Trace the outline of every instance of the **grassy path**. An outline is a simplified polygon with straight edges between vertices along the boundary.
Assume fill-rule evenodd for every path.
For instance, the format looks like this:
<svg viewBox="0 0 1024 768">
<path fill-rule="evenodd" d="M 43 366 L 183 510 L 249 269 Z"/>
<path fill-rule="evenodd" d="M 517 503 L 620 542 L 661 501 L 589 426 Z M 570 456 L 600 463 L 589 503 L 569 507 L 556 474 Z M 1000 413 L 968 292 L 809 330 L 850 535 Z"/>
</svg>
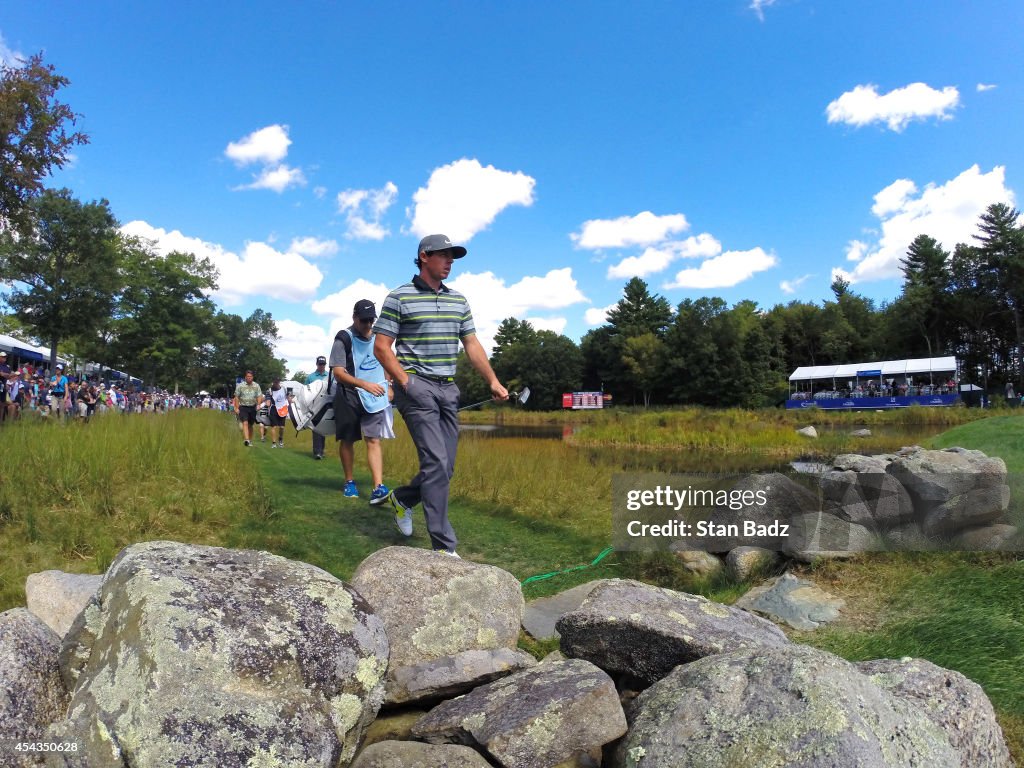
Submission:
<svg viewBox="0 0 1024 768">
<path fill-rule="evenodd" d="M 413 537 L 401 536 L 394 524 L 389 507 L 372 507 L 367 503 L 369 480 L 359 445 L 357 448 L 356 479 L 363 496 L 359 499 L 345 499 L 340 492 L 343 478 L 339 460 L 329 452 L 324 461 L 313 461 L 306 436 L 282 450 L 259 443 L 250 450 L 260 475 L 264 480 L 273 513 L 268 520 L 250 519 L 228 533 L 228 546 L 259 548 L 312 563 L 345 580 L 365 557 L 384 546 L 399 545 L 430 548 L 420 507 L 415 512 Z M 599 530 L 581 531 L 554 520 L 540 519 L 516 512 L 510 505 L 454 496 L 450 508 L 450 519 L 460 539 L 459 553 L 465 558 L 502 567 L 521 580 L 534 574 L 571 567 L 591 560 L 608 544 L 608 532 Z M 586 579 L 620 575 L 617 567 L 611 564 L 586 571 Z M 403 474 L 386 472 L 386 478 L 392 485 L 408 476 L 408 467 Z M 545 591 L 556 591 L 572 585 L 562 578 Z M 540 584 L 534 591 L 539 595 L 546 590 Z"/>
</svg>

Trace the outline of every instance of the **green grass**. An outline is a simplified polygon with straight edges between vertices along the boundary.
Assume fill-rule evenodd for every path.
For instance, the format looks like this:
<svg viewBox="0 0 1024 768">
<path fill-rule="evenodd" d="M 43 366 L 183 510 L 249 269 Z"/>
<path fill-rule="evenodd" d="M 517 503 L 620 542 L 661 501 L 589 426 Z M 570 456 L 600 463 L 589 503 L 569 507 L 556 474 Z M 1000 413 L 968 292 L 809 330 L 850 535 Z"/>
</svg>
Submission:
<svg viewBox="0 0 1024 768">
<path fill-rule="evenodd" d="M 267 520 L 270 509 L 260 476 L 250 470 L 235 426 L 221 414 L 206 412 L 182 412 L 171 415 L 104 416 L 89 423 L 64 425 L 27 419 L 2 427 L 0 458 L 0 610 L 25 603 L 24 582 L 29 573 L 55 568 L 71 572 L 101 573 L 124 546 L 140 541 L 164 538 L 201 543 L 220 543 L 222 534 L 244 519 Z"/>
</svg>

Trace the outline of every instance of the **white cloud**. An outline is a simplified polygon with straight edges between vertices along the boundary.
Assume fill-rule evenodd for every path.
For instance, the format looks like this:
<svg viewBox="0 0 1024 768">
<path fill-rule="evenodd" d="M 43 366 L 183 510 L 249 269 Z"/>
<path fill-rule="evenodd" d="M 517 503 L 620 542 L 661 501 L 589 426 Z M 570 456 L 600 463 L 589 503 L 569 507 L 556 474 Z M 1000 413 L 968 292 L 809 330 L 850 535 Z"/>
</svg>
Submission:
<svg viewBox="0 0 1024 768">
<path fill-rule="evenodd" d="M 749 8 L 754 11 L 760 20 L 764 22 L 764 9 L 775 4 L 776 0 L 752 0 Z"/>
<path fill-rule="evenodd" d="M 168 231 L 151 225 L 144 221 L 131 221 L 120 228 L 122 232 L 152 242 L 154 250 L 161 255 L 174 251 L 194 253 L 198 258 L 208 257 L 219 272 L 218 289 L 211 296 L 227 306 L 237 305 L 247 296 L 265 296 L 286 301 L 298 301 L 307 299 L 314 295 L 323 278 L 322 273 L 299 253 L 293 251 L 281 252 L 262 242 L 247 242 L 241 254 L 227 250 L 223 246 L 185 235 L 177 230 Z"/>
<path fill-rule="evenodd" d="M 673 261 L 680 258 L 704 258 L 718 255 L 721 251 L 721 243 L 707 232 L 694 237 L 690 237 L 682 241 L 672 241 L 646 248 L 640 256 L 626 257 L 618 263 L 609 267 L 607 273 L 608 279 L 642 277 L 662 271 Z"/>
<path fill-rule="evenodd" d="M 325 196 L 327 192 L 327 188 L 323 186 L 316 186 L 313 190 L 314 195 L 319 199 L 321 199 Z"/>
<path fill-rule="evenodd" d="M 847 261 L 857 262 L 861 261 L 867 254 L 870 250 L 871 246 L 869 244 L 859 240 L 853 240 L 848 243 L 846 254 Z"/>
<path fill-rule="evenodd" d="M 787 294 L 794 294 L 800 286 L 812 276 L 811 274 L 806 274 L 800 277 L 790 280 L 784 280 L 780 282 L 779 286 L 782 291 Z"/>
<path fill-rule="evenodd" d="M 4 39 L 2 34 L 0 34 L 0 63 L 11 68 L 20 68 L 21 64 L 29 58 L 23 53 L 9 47 Z"/>
<path fill-rule="evenodd" d="M 521 172 L 510 172 L 497 169 L 490 165 L 484 167 L 475 159 L 463 158 L 433 171 L 425 187 L 418 188 L 413 196 L 414 206 L 408 213 L 411 219 L 410 231 L 419 237 L 435 233 L 445 233 L 454 243 L 466 243 L 476 234 L 489 226 L 498 214 L 510 205 L 531 206 L 534 200 L 535 179 Z"/>
<path fill-rule="evenodd" d="M 599 326 L 607 323 L 607 315 L 610 310 L 617 306 L 617 302 L 604 307 L 596 307 L 588 308 L 584 314 L 584 318 L 586 323 L 591 326 Z"/>
<path fill-rule="evenodd" d="M 959 106 L 959 92 L 954 86 L 948 86 L 939 91 L 919 81 L 879 96 L 876 85 L 859 85 L 829 104 L 826 110 L 829 123 L 843 123 L 859 127 L 876 122 L 883 122 L 892 130 L 898 132 L 903 130 L 909 122 L 934 117 L 941 120 L 951 119 L 950 111 Z"/>
<path fill-rule="evenodd" d="M 917 188 L 913 181 L 908 179 L 898 179 L 874 196 L 875 202 L 871 210 L 876 217 L 882 218 L 891 213 L 899 211 L 904 207 L 911 196 L 917 193 Z"/>
<path fill-rule="evenodd" d="M 252 132 L 237 142 L 230 142 L 223 153 L 240 166 L 255 163 L 260 163 L 268 165 L 280 162 L 287 154 L 291 141 L 288 136 L 288 126 L 272 125 Z"/>
<path fill-rule="evenodd" d="M 976 87 L 977 92 L 985 92 L 996 89 L 998 86 L 995 84 L 990 84 L 978 83 Z"/>
<path fill-rule="evenodd" d="M 332 331 L 331 339 L 338 330 L 352 325 L 352 314 L 355 303 L 363 298 L 373 301 L 379 313 L 383 302 L 390 290 L 388 286 L 381 283 L 372 283 L 360 277 L 349 285 L 334 293 L 312 302 L 311 309 L 315 314 L 329 318 L 329 326 Z"/>
<path fill-rule="evenodd" d="M 525 320 L 530 323 L 535 330 L 547 330 L 558 334 L 562 334 L 567 324 L 567 319 L 564 317 L 526 317 Z"/>
<path fill-rule="evenodd" d="M 291 374 L 299 370 L 310 372 L 314 371 L 316 356 L 323 355 L 329 357 L 334 337 L 321 326 L 302 324 L 290 319 L 275 319 L 278 331 L 278 338 L 274 346 L 276 355 L 285 359 L 286 366 Z M 259 382 L 268 387 L 270 382 Z"/>
<path fill-rule="evenodd" d="M 509 317 L 523 318 L 532 311 L 560 309 L 574 304 L 588 301 L 579 288 L 570 267 L 552 270 L 541 276 L 528 276 L 511 285 L 506 285 L 505 280 L 496 276 L 493 272 L 475 273 L 467 272 L 450 281 L 451 287 L 463 293 L 469 301 L 480 341 L 489 353 L 493 345 L 493 338 L 501 321 Z"/>
<path fill-rule="evenodd" d="M 881 234 L 873 244 L 854 240 L 848 248 L 847 259 L 857 263 L 851 272 L 836 267 L 832 272 L 833 279 L 838 276 L 853 282 L 867 281 L 901 277 L 900 260 L 905 257 L 908 247 L 918 235 L 926 234 L 936 239 L 949 252 L 960 242 L 970 243 L 977 232 L 978 217 L 993 203 L 1002 202 L 1014 205 L 1014 192 L 1005 186 L 1005 167 L 997 166 L 987 173 L 981 173 L 978 165 L 974 165 L 943 185 L 928 184 L 919 194 L 916 186 L 907 180 L 899 180 L 875 196 L 876 205 L 871 210 L 881 219 Z M 898 194 L 886 194 L 898 184 L 902 186 Z M 878 203 L 881 196 L 885 204 Z"/>
<path fill-rule="evenodd" d="M 381 225 L 380 221 L 384 214 L 394 202 L 398 193 L 398 187 L 389 181 L 381 189 L 360 190 L 350 189 L 339 193 L 337 197 L 338 211 L 345 214 L 348 226 L 345 238 L 365 240 L 381 240 L 390 234 L 389 230 Z"/>
<path fill-rule="evenodd" d="M 269 189 L 279 193 L 291 186 L 305 185 L 306 181 L 305 177 L 300 169 L 288 167 L 285 163 L 274 167 L 265 167 L 251 184 L 243 185 L 233 188 L 237 190 L 246 190 Z"/>
<path fill-rule="evenodd" d="M 678 272 L 674 280 L 663 287 L 668 289 L 677 288 L 689 288 L 704 289 L 732 287 L 756 274 L 777 265 L 778 260 L 773 254 L 769 254 L 758 247 L 747 251 L 728 251 L 716 257 L 705 260 L 699 267 L 686 269 Z"/>
<path fill-rule="evenodd" d="M 310 236 L 302 238 L 294 238 L 289 248 L 290 252 L 313 258 L 332 255 L 338 252 L 339 247 L 336 241 L 332 240 L 321 240 L 315 237 Z"/>
<path fill-rule="evenodd" d="M 649 211 L 644 211 L 634 216 L 625 216 L 614 219 L 597 219 L 584 222 L 579 233 L 569 235 L 577 247 L 585 249 L 614 248 L 651 245 L 662 241 L 674 234 L 685 231 L 690 227 L 684 214 L 656 215 Z"/>
</svg>

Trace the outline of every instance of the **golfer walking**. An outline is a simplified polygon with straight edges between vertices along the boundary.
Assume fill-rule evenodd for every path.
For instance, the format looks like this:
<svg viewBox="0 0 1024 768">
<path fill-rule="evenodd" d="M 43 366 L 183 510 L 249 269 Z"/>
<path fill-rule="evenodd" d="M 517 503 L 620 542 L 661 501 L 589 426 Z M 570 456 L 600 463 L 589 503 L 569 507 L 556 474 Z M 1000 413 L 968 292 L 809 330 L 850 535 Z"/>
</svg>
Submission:
<svg viewBox="0 0 1024 768">
<path fill-rule="evenodd" d="M 457 452 L 459 390 L 454 381 L 459 342 L 463 343 L 469 362 L 486 381 L 495 400 L 508 400 L 508 391 L 499 381 L 477 336 L 467 299 L 441 282 L 449 276 L 454 259 L 465 257 L 466 248 L 453 245 L 445 235 L 434 234 L 420 240 L 415 263 L 420 272 L 386 297 L 376 324 L 375 355 L 395 383 L 395 405 L 402 415 L 417 449 L 420 470 L 408 485 L 395 488 L 388 496 L 399 528 L 406 537 L 412 533 L 412 508 L 421 501 L 433 549 L 456 556 L 457 538 L 448 518 L 448 495 Z"/>
</svg>

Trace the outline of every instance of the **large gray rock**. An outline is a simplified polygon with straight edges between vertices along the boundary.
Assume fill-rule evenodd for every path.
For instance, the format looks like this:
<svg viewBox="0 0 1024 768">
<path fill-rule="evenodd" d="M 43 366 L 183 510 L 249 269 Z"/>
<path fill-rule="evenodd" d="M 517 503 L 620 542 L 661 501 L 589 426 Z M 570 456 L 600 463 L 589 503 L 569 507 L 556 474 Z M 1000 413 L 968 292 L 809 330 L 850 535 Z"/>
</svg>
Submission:
<svg viewBox="0 0 1024 768">
<path fill-rule="evenodd" d="M 884 473 L 889 463 L 897 457 L 890 455 L 884 455 L 866 456 L 858 454 L 840 454 L 835 457 L 831 464 L 832 468 L 839 471 L 851 471 L 859 473 Z"/>
<path fill-rule="evenodd" d="M 25 766 L 41 764 L 40 760 L 29 753 L 19 754 L 13 751 L 13 742 L 43 742 L 48 727 L 63 716 L 67 705 L 68 694 L 61 680 L 58 667 L 59 637 L 38 618 L 22 607 L 0 613 L 0 747 L 0 761 L 4 765 Z"/>
<path fill-rule="evenodd" d="M 763 573 L 774 567 L 779 561 L 779 556 L 775 551 L 757 547 L 743 546 L 731 550 L 726 557 L 726 568 L 729 575 L 734 581 L 744 581 L 759 573 Z"/>
<path fill-rule="evenodd" d="M 880 688 L 846 660 L 806 646 L 792 644 L 784 647 L 747 650 L 705 658 L 682 666 L 637 697 L 630 709 L 630 730 L 618 749 L 616 765 L 631 768 L 836 768 L 960 768 L 960 758 L 941 729 L 916 707 Z"/>
<path fill-rule="evenodd" d="M 916 448 L 904 452 L 887 466 L 886 471 L 897 479 L 906 488 L 914 502 L 917 518 L 927 534 L 948 534 L 963 528 L 975 526 L 994 521 L 1003 516 L 1008 506 L 1009 492 L 1006 482 L 1007 472 L 1003 459 L 987 456 L 980 451 L 955 448 L 940 450 L 927 450 Z"/>
<path fill-rule="evenodd" d="M 360 564 L 350 581 L 386 625 L 391 651 L 386 683 L 386 703 L 409 703 L 453 695 L 535 663 L 530 655 L 516 650 L 525 602 L 517 579 L 504 570 L 416 548 L 390 547 L 375 552 Z"/>
<path fill-rule="evenodd" d="M 27 609 L 41 619 L 62 638 L 68 633 L 74 620 L 96 593 L 102 581 L 102 575 L 73 574 L 57 570 L 49 570 L 29 575 L 26 580 Z"/>
<path fill-rule="evenodd" d="M 741 610 L 710 601 L 702 597 L 656 587 L 634 581 L 613 579 L 597 586 L 578 609 L 563 616 L 557 624 L 561 637 L 561 649 L 569 657 L 586 659 L 609 672 L 630 674 L 649 684 L 665 676 L 676 666 L 710 655 L 746 648 L 764 648 L 789 644 L 785 634 L 771 622 Z"/>
<path fill-rule="evenodd" d="M 724 535 L 685 540 L 691 547 L 699 542 L 701 548 L 710 552 L 725 553 L 741 546 L 754 546 L 781 551 L 785 541 L 780 537 L 769 535 L 752 537 L 744 534 L 742 526 L 747 520 L 758 526 L 769 526 L 777 522 L 787 524 L 793 520 L 820 509 L 821 505 L 817 493 L 779 472 L 748 474 L 735 483 L 729 493 L 737 500 L 733 506 L 717 506 L 707 519 L 719 526 L 732 524 L 740 526 L 737 537 Z"/>
<path fill-rule="evenodd" d="M 1015 526 L 1003 523 L 998 523 L 987 525 L 964 529 L 958 532 L 951 542 L 952 548 L 965 551 L 1019 551 L 1024 549 L 1024 542 L 1021 537 L 1019 529 Z"/>
<path fill-rule="evenodd" d="M 539 640 L 557 637 L 556 621 L 564 614 L 579 607 L 583 601 L 600 582 L 600 580 L 585 583 L 548 597 L 540 598 L 526 602 L 522 622 L 523 629 L 534 638 Z"/>
<path fill-rule="evenodd" d="M 499 764 L 508 768 L 549 768 L 579 755 L 588 754 L 626 733 L 626 722 L 613 681 L 606 673 L 586 661 L 571 659 L 564 661 L 552 661 L 477 688 L 465 695 L 438 705 L 413 727 L 413 735 L 433 743 L 454 742 L 480 745 Z"/>
<path fill-rule="evenodd" d="M 64 670 L 67 678 L 78 678 L 69 710 L 69 721 L 50 730 L 53 740 L 77 740 L 82 746 L 77 754 L 50 755 L 51 765 L 205 766 L 248 765 L 332 766 L 352 760 L 359 738 L 382 704 L 388 645 L 383 625 L 358 594 L 322 569 L 264 553 L 151 541 L 122 550 L 106 574 L 96 601 L 85 608 L 66 639 L 62 663 L 80 668 Z"/>
<path fill-rule="evenodd" d="M 830 511 L 837 516 L 873 530 L 886 530 L 915 519 L 914 505 L 908 492 L 894 476 L 883 471 L 859 471 L 834 469 L 823 474 L 819 480 L 822 497 Z"/>
<path fill-rule="evenodd" d="M 842 599 L 828 593 L 813 583 L 787 573 L 751 589 L 734 603 L 735 607 L 761 614 L 775 621 L 783 622 L 796 629 L 803 630 L 812 630 L 837 619 L 845 603 Z"/>
<path fill-rule="evenodd" d="M 403 741 L 384 741 L 372 745 L 363 750 L 351 765 L 351 768 L 437 768 L 441 766 L 448 768 L 490 768 L 490 764 L 477 752 L 468 746 L 444 744 L 436 745 Z"/>
<path fill-rule="evenodd" d="M 797 433 L 803 436 L 811 438 L 817 438 L 818 434 L 816 428 L 813 426 L 808 426 L 803 428 L 797 429 Z"/>
<path fill-rule="evenodd" d="M 789 537 L 784 543 L 783 552 L 796 560 L 809 563 L 819 558 L 841 558 L 850 557 L 860 552 L 879 551 L 885 548 L 882 540 L 867 528 L 826 512 L 806 514 L 791 521 Z"/>
<path fill-rule="evenodd" d="M 906 658 L 901 660 L 885 659 L 857 663 L 856 667 L 877 685 L 918 707 L 925 715 L 942 728 L 950 742 L 960 755 L 962 768 L 1013 768 L 1013 762 L 990 701 L 980 686 L 958 672 L 940 667 L 926 660 Z"/>
</svg>

